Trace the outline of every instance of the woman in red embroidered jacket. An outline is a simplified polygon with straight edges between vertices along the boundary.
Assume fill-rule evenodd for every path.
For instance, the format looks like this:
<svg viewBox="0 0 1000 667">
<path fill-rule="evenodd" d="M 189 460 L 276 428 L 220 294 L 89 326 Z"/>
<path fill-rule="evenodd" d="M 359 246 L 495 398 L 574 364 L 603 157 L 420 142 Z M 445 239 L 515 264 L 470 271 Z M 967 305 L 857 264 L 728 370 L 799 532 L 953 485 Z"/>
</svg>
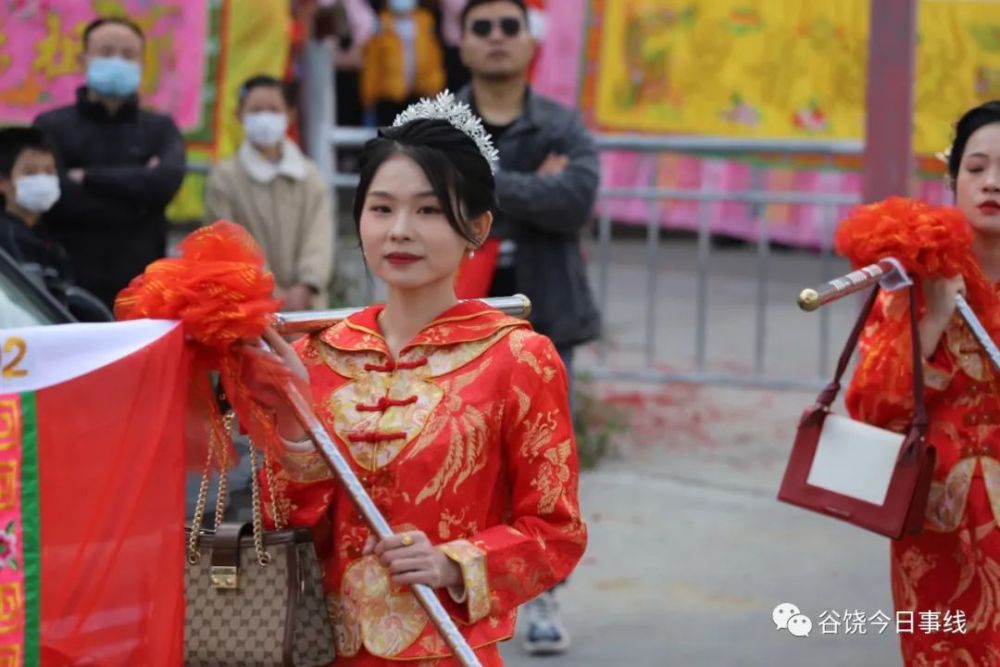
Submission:
<svg viewBox="0 0 1000 667">
<path fill-rule="evenodd" d="M 288 452 L 277 471 L 273 489 L 279 510 L 295 526 L 313 526 L 325 565 L 325 585 L 337 642 L 337 666 L 388 665 L 404 661 L 427 667 L 458 665 L 407 586 L 418 582 L 434 587 L 485 667 L 503 664 L 497 643 L 513 635 L 516 608 L 567 577 L 584 552 L 587 537 L 577 501 L 578 466 L 569 410 L 565 371 L 551 342 L 520 321 L 477 302 L 457 302 L 452 285 L 460 260 L 488 236 L 493 201 L 492 148 L 474 116 L 447 96 L 411 108 L 410 122 L 398 122 L 366 147 L 354 214 L 368 267 L 389 286 L 386 306 L 374 306 L 290 347 L 270 338 L 287 365 L 310 383 L 315 409 L 397 534 L 378 544 L 285 405 L 259 391 L 273 409 Z"/>
<path fill-rule="evenodd" d="M 892 541 L 891 571 L 893 596 L 897 611 L 913 615 L 913 633 L 900 633 L 904 664 L 917 666 L 960 665 L 983 667 L 1000 665 L 1000 392 L 1000 377 L 955 310 L 955 295 L 965 291 L 973 308 L 996 339 L 1000 310 L 997 292 L 1000 281 L 1000 102 L 992 102 L 968 111 L 958 123 L 948 166 L 958 205 L 971 225 L 976 266 L 964 275 L 927 282 L 922 287 L 920 330 L 930 428 L 929 442 L 936 447 L 937 461 L 922 534 Z M 862 359 L 847 396 L 848 409 L 856 418 L 891 429 L 906 430 L 913 413 L 908 297 L 903 292 L 882 295 L 862 337 Z"/>
</svg>

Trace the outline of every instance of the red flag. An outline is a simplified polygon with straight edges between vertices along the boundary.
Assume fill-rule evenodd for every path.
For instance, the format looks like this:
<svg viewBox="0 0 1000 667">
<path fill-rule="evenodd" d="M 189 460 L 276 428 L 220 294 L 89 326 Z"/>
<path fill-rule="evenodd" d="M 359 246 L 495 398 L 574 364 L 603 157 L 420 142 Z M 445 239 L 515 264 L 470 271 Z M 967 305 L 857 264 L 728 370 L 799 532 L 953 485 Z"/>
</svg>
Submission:
<svg viewBox="0 0 1000 667">
<path fill-rule="evenodd" d="M 143 320 L 116 324 L 87 324 L 0 331 L 0 345 L 23 350 L 12 374 L 6 374 L 0 385 L 0 528 L 14 526 L 19 562 L 16 567 L 0 567 L 0 657 L 21 657 L 5 664 L 79 665 L 179 665 L 183 664 L 184 596 L 184 414 L 187 365 L 182 326 L 172 322 Z M 20 611 L 13 615 L 15 597 L 4 594 L 20 590 Z M 5 482 L 14 482 L 19 492 L 5 497 Z"/>
</svg>

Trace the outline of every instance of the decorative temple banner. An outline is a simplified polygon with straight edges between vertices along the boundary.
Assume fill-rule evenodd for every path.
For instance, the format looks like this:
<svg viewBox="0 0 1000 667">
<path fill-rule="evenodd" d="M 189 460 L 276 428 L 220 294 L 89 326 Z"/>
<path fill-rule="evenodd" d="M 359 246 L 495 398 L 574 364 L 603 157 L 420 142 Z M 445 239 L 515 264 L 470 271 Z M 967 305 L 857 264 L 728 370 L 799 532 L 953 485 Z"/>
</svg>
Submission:
<svg viewBox="0 0 1000 667">
<path fill-rule="evenodd" d="M 869 0 L 846 0 L 841 3 L 814 3 L 803 0 L 637 0 L 561 0 L 547 5 L 547 23 L 562 28 L 543 43 L 533 84 L 542 92 L 581 110 L 590 127 L 598 132 L 700 135 L 734 138 L 862 140 Z M 948 203 L 951 195 L 943 181 L 944 165 L 933 156 L 949 144 L 954 121 L 966 109 L 985 100 L 1000 98 L 1000 0 L 920 0 L 914 143 L 920 159 L 914 194 L 933 203 Z M 710 155 L 618 152 L 602 154 L 604 185 L 626 187 L 643 186 L 739 193 L 752 189 L 855 195 L 861 194 L 860 156 L 766 155 L 721 152 Z M 829 243 L 834 225 L 848 210 L 808 205 L 751 205 L 732 203 L 663 202 L 653 212 L 645 200 L 602 201 L 597 211 L 621 222 L 644 224 L 654 212 L 664 227 L 694 229 L 704 214 L 713 232 L 755 240 L 764 224 L 773 242 L 815 247 Z"/>
<path fill-rule="evenodd" d="M 593 96 L 593 112 L 596 123 L 606 130 L 710 135 L 718 137 L 862 139 L 864 127 L 869 0 L 845 0 L 835 3 L 816 3 L 803 0 L 634 0 L 628 3 L 593 0 L 591 30 L 600 32 Z M 923 0 L 919 4 L 914 146 L 918 154 L 930 155 L 944 149 L 949 141 L 952 123 L 963 110 L 979 102 L 1000 96 L 1000 2 Z"/>
<path fill-rule="evenodd" d="M 918 43 L 916 69 L 914 149 L 920 155 L 930 155 L 943 150 L 950 145 L 954 123 L 965 110 L 986 101 L 1000 98 L 1000 2 L 992 0 L 921 0 L 919 6 Z"/>
<path fill-rule="evenodd" d="M 595 112 L 598 122 L 606 128 L 737 137 L 767 137 L 822 136 L 828 138 L 856 138 L 862 127 L 868 0 L 848 0 L 838 3 L 807 3 L 800 0 L 782 0 L 726 2 L 640 0 L 628 3 L 603 3 L 601 27 L 603 37 L 599 57 Z"/>
<path fill-rule="evenodd" d="M 184 599 L 184 432 L 187 379 L 182 326 L 176 322 L 142 320 L 125 323 L 64 325 L 0 330 L 0 665 L 53 667 L 78 664 L 171 666 L 183 663 Z"/>
<path fill-rule="evenodd" d="M 100 15 L 126 15 L 142 28 L 147 37 L 143 66 L 144 79 L 141 93 L 145 103 L 172 116 L 183 131 L 198 130 L 204 112 L 202 84 L 204 77 L 208 21 L 207 0 L 11 0 L 3 0 L 0 4 L 0 120 L 6 123 L 30 123 L 40 112 L 75 101 L 75 89 L 82 83 L 81 56 L 83 31 L 87 23 Z"/>
</svg>

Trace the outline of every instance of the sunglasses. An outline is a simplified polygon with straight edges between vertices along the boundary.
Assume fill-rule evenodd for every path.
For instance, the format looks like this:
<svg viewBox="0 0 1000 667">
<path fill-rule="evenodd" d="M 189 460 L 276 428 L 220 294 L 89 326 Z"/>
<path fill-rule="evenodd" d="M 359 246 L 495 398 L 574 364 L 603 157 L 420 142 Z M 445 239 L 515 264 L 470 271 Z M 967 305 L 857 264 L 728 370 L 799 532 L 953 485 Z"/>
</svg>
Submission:
<svg viewBox="0 0 1000 667">
<path fill-rule="evenodd" d="M 514 37 L 518 35 L 522 28 L 522 23 L 520 19 L 513 17 L 505 17 L 497 20 L 485 19 L 477 19 L 471 22 L 470 29 L 476 35 L 483 38 L 489 37 L 492 33 L 495 25 L 499 25 L 503 35 L 507 37 Z"/>
</svg>

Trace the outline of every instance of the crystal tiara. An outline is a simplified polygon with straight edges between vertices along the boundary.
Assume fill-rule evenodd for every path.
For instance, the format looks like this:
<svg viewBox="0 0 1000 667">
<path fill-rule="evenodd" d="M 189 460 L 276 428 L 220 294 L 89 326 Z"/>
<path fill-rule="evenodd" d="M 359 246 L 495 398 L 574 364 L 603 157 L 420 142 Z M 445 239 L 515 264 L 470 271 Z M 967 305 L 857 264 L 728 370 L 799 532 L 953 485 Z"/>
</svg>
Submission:
<svg viewBox="0 0 1000 667">
<path fill-rule="evenodd" d="M 473 139 L 483 156 L 488 162 L 491 172 L 495 174 L 499 155 L 489 135 L 484 128 L 481 119 L 472 112 L 468 104 L 458 101 L 450 91 L 445 90 L 433 98 L 424 98 L 408 107 L 396 117 L 392 127 L 399 127 L 409 122 L 420 119 L 435 120 L 443 120 Z"/>
</svg>

